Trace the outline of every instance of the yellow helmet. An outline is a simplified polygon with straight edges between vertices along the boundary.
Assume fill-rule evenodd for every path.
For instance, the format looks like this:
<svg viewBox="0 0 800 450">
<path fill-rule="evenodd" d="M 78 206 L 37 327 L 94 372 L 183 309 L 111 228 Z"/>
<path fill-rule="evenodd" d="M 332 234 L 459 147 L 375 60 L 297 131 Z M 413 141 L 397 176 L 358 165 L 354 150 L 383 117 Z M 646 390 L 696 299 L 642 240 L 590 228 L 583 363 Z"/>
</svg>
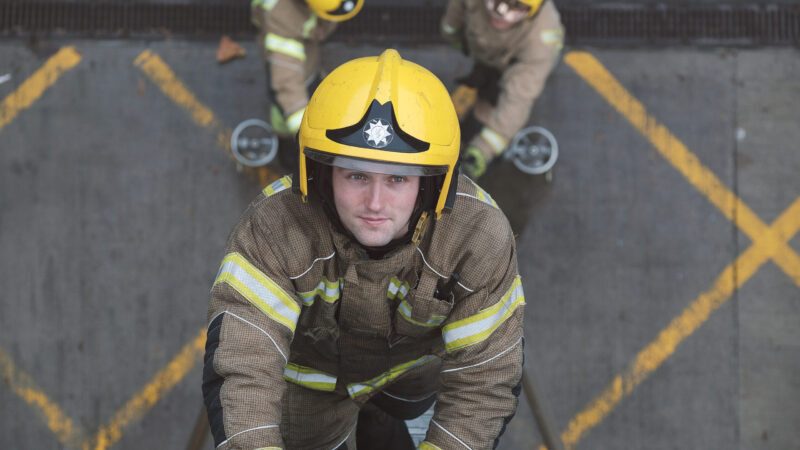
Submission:
<svg viewBox="0 0 800 450">
<path fill-rule="evenodd" d="M 505 3 L 508 7 L 521 9 L 527 6 L 528 10 L 527 13 L 527 17 L 529 18 L 536 14 L 545 0 L 497 0 L 488 3 L 487 6 L 490 10 L 495 8 L 501 3 Z"/>
<path fill-rule="evenodd" d="M 433 207 L 437 218 L 441 217 L 442 209 L 451 209 L 455 194 L 455 177 L 460 145 L 460 129 L 455 109 L 448 91 L 439 79 L 427 69 L 401 58 L 397 51 L 388 48 L 380 56 L 355 59 L 338 67 L 323 80 L 312 96 L 304 113 L 299 132 L 299 159 L 298 186 L 305 200 L 308 194 L 308 158 L 323 164 L 386 174 L 437 177 L 442 181 L 434 189 Z"/>
<path fill-rule="evenodd" d="M 338 22 L 347 20 L 355 16 L 362 8 L 364 0 L 306 0 L 310 8 L 321 18 L 329 21 Z"/>
<path fill-rule="evenodd" d="M 526 5 L 530 7 L 528 13 L 528 17 L 530 17 L 537 13 L 541 6 L 545 0 L 517 0 L 518 2 Z"/>
</svg>

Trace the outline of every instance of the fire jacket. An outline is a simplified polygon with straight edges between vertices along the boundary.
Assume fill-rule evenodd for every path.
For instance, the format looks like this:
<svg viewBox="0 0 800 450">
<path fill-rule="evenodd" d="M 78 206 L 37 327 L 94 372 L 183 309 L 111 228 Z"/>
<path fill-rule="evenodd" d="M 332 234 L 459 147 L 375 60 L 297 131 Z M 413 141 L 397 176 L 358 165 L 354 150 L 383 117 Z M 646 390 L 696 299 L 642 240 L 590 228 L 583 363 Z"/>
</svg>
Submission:
<svg viewBox="0 0 800 450">
<path fill-rule="evenodd" d="M 527 122 L 534 102 L 543 89 L 548 75 L 554 67 L 563 44 L 563 29 L 558 12 L 552 1 L 545 0 L 536 15 L 503 31 L 495 30 L 490 21 L 485 0 L 450 0 L 442 21 L 442 32 L 445 39 L 460 47 L 479 63 L 489 66 L 502 72 L 499 84 L 500 90 L 496 105 L 476 103 L 474 112 L 476 117 L 485 126 L 471 143 L 479 148 L 486 156 L 493 156 L 503 151 L 513 137 Z"/>
<path fill-rule="evenodd" d="M 525 303 L 517 265 L 515 244 L 509 223 L 490 196 L 466 177 L 460 176 L 454 208 L 437 221 L 431 220 L 417 243 L 407 243 L 379 259 L 369 259 L 358 244 L 337 231 L 316 201 L 302 202 L 288 175 L 265 188 L 248 208 L 229 237 L 225 255 L 211 291 L 203 389 L 215 443 L 223 448 L 285 448 L 280 427 L 288 406 L 281 403 L 289 382 L 310 392 L 341 393 L 344 399 L 359 405 L 421 366 L 439 367 L 439 395 L 423 449 L 492 448 L 516 409 L 522 372 L 523 307 Z M 318 433 L 314 419 L 297 425 Z M 346 436 L 341 434 L 324 438 L 324 442 L 339 442 Z M 303 448 L 333 448 L 309 442 Z"/>
<path fill-rule="evenodd" d="M 267 63 L 269 89 L 273 102 L 278 106 L 290 134 L 294 134 L 299 128 L 303 113 L 309 100 L 306 86 L 320 70 L 320 45 L 335 29 L 337 23 L 319 19 L 303 0 L 253 0 L 251 11 L 252 22 L 259 28 L 257 42 Z"/>
</svg>

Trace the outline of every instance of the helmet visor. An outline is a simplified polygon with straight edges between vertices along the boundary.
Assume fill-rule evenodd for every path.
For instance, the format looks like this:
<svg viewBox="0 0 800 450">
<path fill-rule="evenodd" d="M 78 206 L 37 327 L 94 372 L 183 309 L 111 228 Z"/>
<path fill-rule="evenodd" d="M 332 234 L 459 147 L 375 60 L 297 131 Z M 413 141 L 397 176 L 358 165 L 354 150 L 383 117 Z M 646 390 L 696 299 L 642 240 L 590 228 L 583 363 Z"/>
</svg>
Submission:
<svg viewBox="0 0 800 450">
<path fill-rule="evenodd" d="M 304 153 L 306 157 L 323 164 L 354 170 L 372 173 L 378 173 L 390 175 L 415 176 L 433 176 L 446 174 L 448 170 L 448 166 L 444 165 L 416 165 L 366 159 L 332 154 L 308 148 L 304 148 Z"/>
</svg>

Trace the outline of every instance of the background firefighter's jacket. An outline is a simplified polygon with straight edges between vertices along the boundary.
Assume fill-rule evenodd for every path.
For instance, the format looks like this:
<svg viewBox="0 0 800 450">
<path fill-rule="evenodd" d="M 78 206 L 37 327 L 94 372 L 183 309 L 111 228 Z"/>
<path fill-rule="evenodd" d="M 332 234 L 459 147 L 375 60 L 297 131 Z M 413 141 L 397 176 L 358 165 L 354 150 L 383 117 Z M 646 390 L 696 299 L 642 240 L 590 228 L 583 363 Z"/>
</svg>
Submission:
<svg viewBox="0 0 800 450">
<path fill-rule="evenodd" d="M 336 29 L 336 23 L 320 19 L 303 0 L 254 0 L 251 10 L 252 21 L 259 29 L 257 43 L 266 61 L 267 69 L 268 89 L 272 100 L 282 114 L 290 133 L 294 134 L 299 126 L 303 112 L 309 100 L 309 96 L 306 87 L 320 72 L 320 44 Z"/>
<path fill-rule="evenodd" d="M 336 231 L 316 201 L 303 203 L 286 176 L 266 188 L 247 209 L 229 238 L 226 254 L 211 292 L 203 390 L 215 441 L 225 448 L 284 447 L 280 428 L 282 413 L 281 399 L 289 383 L 313 390 L 350 396 L 358 405 L 420 366 L 441 364 L 439 394 L 426 441 L 443 449 L 460 447 L 459 441 L 474 449 L 491 448 L 516 409 L 522 370 L 522 327 L 524 298 L 517 266 L 515 243 L 508 221 L 488 194 L 466 177 L 460 176 L 454 208 L 440 220 L 431 222 L 418 244 L 408 243 L 378 260 L 367 259 L 362 248 Z M 435 294 L 456 273 L 460 275 L 450 295 Z M 308 434 L 325 433 L 312 421 L 304 425 Z M 323 436 L 321 442 L 331 442 L 340 436 Z"/>
<path fill-rule="evenodd" d="M 556 63 L 563 44 L 563 29 L 559 14 L 552 1 L 545 0 L 536 15 L 501 32 L 492 26 L 487 11 L 485 0 L 450 0 L 442 21 L 442 35 L 474 59 L 477 65 L 487 66 L 501 72 L 497 86 L 485 87 L 484 91 L 500 90 L 494 99 L 479 99 L 474 111 L 476 117 L 487 129 L 472 141 L 485 155 L 495 155 L 504 149 L 513 137 L 528 121 L 533 103 L 543 89 L 547 78 Z"/>
</svg>

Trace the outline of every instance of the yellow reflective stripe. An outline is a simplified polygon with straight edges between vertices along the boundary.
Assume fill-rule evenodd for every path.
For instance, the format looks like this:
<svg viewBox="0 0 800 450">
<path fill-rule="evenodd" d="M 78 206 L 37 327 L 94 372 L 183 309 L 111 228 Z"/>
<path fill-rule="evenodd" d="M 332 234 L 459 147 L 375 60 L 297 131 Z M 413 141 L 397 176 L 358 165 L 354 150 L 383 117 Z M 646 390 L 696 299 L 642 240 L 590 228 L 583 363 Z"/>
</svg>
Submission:
<svg viewBox="0 0 800 450">
<path fill-rule="evenodd" d="M 483 127 L 481 130 L 480 135 L 493 149 L 497 153 L 501 153 L 506 147 L 507 143 L 505 139 L 500 135 L 496 132 L 487 127 Z"/>
<path fill-rule="evenodd" d="M 214 284 L 215 286 L 219 283 L 227 283 L 248 300 L 252 304 L 272 319 L 284 325 L 294 332 L 299 316 L 300 308 L 286 292 L 279 286 L 246 260 L 241 254 L 234 252 L 225 256 Z"/>
<path fill-rule="evenodd" d="M 302 34 L 304 38 L 309 38 L 310 33 L 317 24 L 317 15 L 312 12 L 311 16 L 304 22 Z"/>
<path fill-rule="evenodd" d="M 298 295 L 305 306 L 309 306 L 313 305 L 315 296 L 318 296 L 326 302 L 329 303 L 334 303 L 339 299 L 341 291 L 340 284 L 342 280 L 340 279 L 336 281 L 330 281 L 325 278 L 312 290 L 307 292 L 299 293 Z"/>
<path fill-rule="evenodd" d="M 540 32 L 540 37 L 543 43 L 551 45 L 555 45 L 559 50 L 563 47 L 563 30 L 556 28 L 558 29 L 545 29 Z"/>
<path fill-rule="evenodd" d="M 486 191 L 479 187 L 478 186 L 477 192 L 477 196 L 480 200 L 497 208 L 498 206 L 491 196 Z"/>
<path fill-rule="evenodd" d="M 379 388 L 400 376 L 412 368 L 420 366 L 434 359 L 435 355 L 426 355 L 422 357 L 394 367 L 388 371 L 370 380 L 360 383 L 352 383 L 347 386 L 348 393 L 352 398 L 372 391 Z"/>
<path fill-rule="evenodd" d="M 330 392 L 334 390 L 337 382 L 337 377 L 327 373 L 315 370 L 311 368 L 292 363 L 288 363 L 284 370 L 283 377 L 287 380 L 299 385 L 312 389 Z"/>
<path fill-rule="evenodd" d="M 265 49 L 272 51 L 279 52 L 304 61 L 306 57 L 303 44 L 296 40 L 282 37 L 272 33 L 268 33 L 265 38 Z"/>
<path fill-rule="evenodd" d="M 304 107 L 286 118 L 286 126 L 292 134 L 296 133 L 300 128 L 304 112 L 305 112 L 305 107 Z"/>
<path fill-rule="evenodd" d="M 477 314 L 454 322 L 447 325 L 443 328 L 443 338 L 448 352 L 478 343 L 484 340 L 510 316 L 518 306 L 525 304 L 521 282 L 521 278 L 517 276 L 509 289 L 495 305 L 481 311 Z"/>
<path fill-rule="evenodd" d="M 403 300 L 397 309 L 400 313 L 403 318 L 412 323 L 420 326 L 429 327 L 435 327 L 441 324 L 445 320 L 446 316 L 436 315 L 432 315 L 425 323 L 414 320 L 411 318 L 412 312 L 412 307 L 407 301 Z"/>
<path fill-rule="evenodd" d="M 292 183 L 291 176 L 287 175 L 275 181 L 263 189 L 263 193 L 268 197 L 271 196 L 288 188 L 291 187 Z"/>
<path fill-rule="evenodd" d="M 476 183 L 470 179 L 470 180 L 476 189 L 476 197 L 480 200 L 494 207 L 499 209 L 498 205 L 493 199 L 489 193 L 483 189 Z"/>
<path fill-rule="evenodd" d="M 401 299 L 405 298 L 409 290 L 409 284 L 404 281 L 402 282 L 395 277 L 393 277 L 390 281 L 388 288 L 387 296 L 390 300 L 396 298 Z"/>
<path fill-rule="evenodd" d="M 441 448 L 427 441 L 421 441 L 418 446 L 416 450 L 442 450 Z"/>
<path fill-rule="evenodd" d="M 279 0 L 254 0 L 251 5 L 257 5 L 255 4 L 261 3 L 262 8 L 268 11 L 273 9 Z"/>
</svg>

